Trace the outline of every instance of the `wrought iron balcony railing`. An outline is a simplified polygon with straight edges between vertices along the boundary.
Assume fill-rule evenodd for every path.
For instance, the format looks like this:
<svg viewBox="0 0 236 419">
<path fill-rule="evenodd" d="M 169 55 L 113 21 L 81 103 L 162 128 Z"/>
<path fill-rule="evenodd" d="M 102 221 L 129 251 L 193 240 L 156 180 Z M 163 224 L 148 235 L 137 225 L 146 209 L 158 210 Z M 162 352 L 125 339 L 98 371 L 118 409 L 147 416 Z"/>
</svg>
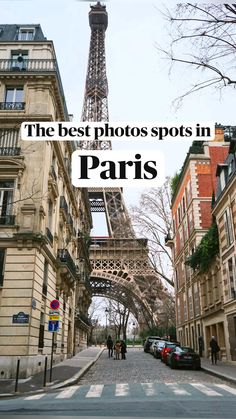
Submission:
<svg viewBox="0 0 236 419">
<path fill-rule="evenodd" d="M 25 71 L 39 72 L 46 71 L 57 71 L 57 64 L 56 60 L 52 59 L 26 59 L 21 62 L 16 61 L 18 60 L 12 59 L 1 59 L 0 62 L 0 72 L 5 71 L 9 72 L 10 71 L 24 72 Z"/>
<path fill-rule="evenodd" d="M 68 250 L 66 249 L 58 249 L 58 253 L 57 255 L 60 262 L 67 264 L 68 267 L 73 275 L 76 275 L 76 266 Z"/>
<path fill-rule="evenodd" d="M 6 215 L 4 216 L 0 216 L 0 225 L 13 225 L 11 226 L 15 225 L 15 215 Z"/>
<path fill-rule="evenodd" d="M 25 109 L 25 102 L 0 102 L 0 110 L 5 110 L 10 111 L 8 110 L 20 111 Z"/>
<path fill-rule="evenodd" d="M 21 148 L 19 147 L 1 147 L 0 145 L 0 156 L 19 156 L 20 154 Z"/>
</svg>

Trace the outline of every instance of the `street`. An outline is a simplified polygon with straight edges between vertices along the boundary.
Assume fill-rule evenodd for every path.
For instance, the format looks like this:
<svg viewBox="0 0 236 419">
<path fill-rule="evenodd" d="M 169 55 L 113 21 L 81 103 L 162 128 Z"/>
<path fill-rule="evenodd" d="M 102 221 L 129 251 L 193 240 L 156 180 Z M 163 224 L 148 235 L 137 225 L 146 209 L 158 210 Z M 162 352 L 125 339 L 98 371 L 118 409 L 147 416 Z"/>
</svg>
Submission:
<svg viewBox="0 0 236 419">
<path fill-rule="evenodd" d="M 235 418 L 236 400 L 236 386 L 201 371 L 181 370 L 172 370 L 142 350 L 129 348 L 126 360 L 119 360 L 109 359 L 106 350 L 97 362 L 80 381 L 77 385 L 58 390 L 0 400 L 0 415 L 39 415 L 91 417 L 131 417 L 200 418 Z"/>
</svg>

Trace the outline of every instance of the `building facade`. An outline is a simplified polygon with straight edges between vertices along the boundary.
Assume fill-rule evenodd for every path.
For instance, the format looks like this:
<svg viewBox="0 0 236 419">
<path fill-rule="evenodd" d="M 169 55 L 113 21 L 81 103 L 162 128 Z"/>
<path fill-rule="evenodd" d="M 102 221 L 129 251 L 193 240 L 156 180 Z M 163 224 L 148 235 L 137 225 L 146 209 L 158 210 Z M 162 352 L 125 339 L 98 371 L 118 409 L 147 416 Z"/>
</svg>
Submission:
<svg viewBox="0 0 236 419">
<path fill-rule="evenodd" d="M 218 184 L 216 196 L 216 202 L 213 211 L 218 227 L 219 236 L 220 264 L 220 272 L 222 288 L 222 298 L 223 320 L 222 326 L 224 329 L 226 358 L 230 361 L 236 361 L 236 140 L 231 140 L 228 156 L 223 164 L 219 164 L 217 168 Z M 215 335 L 220 339 L 220 332 Z"/>
<path fill-rule="evenodd" d="M 207 324 L 210 320 L 209 305 L 214 312 L 221 313 L 220 284 L 220 264 L 215 264 L 209 280 L 205 286 L 208 299 L 204 298 L 202 287 L 203 278 L 185 263 L 193 253 L 212 223 L 212 197 L 216 190 L 216 183 L 217 179 L 215 175 L 217 164 L 224 162 L 228 151 L 228 144 L 224 142 L 224 138 L 222 129 L 216 129 L 215 141 L 207 143 L 197 142 L 190 148 L 181 171 L 177 187 L 172 200 L 173 237 L 167 237 L 166 244 L 172 248 L 172 256 L 175 272 L 175 281 L 177 329 L 177 339 L 183 344 L 192 347 L 196 350 L 203 349 L 203 354 L 208 355 L 208 337 L 206 333 Z"/>
<path fill-rule="evenodd" d="M 87 190 L 72 187 L 70 176 L 70 165 L 71 155 L 77 145 L 73 142 L 46 141 L 40 142 L 22 141 L 20 137 L 20 126 L 23 121 L 68 121 L 69 117 L 54 48 L 53 42 L 46 39 L 39 25 L 0 25 L 0 366 L 1 378 L 14 378 L 17 360 L 20 356 L 20 371 L 23 378 L 43 369 L 45 355 L 51 353 L 52 335 L 48 330 L 50 303 L 54 298 L 60 300 L 60 329 L 55 335 L 54 356 L 55 362 L 71 356 L 87 344 L 87 333 L 89 328 L 88 309 L 91 299 L 88 277 L 90 270 L 88 254 L 88 239 L 92 223 Z"/>
</svg>

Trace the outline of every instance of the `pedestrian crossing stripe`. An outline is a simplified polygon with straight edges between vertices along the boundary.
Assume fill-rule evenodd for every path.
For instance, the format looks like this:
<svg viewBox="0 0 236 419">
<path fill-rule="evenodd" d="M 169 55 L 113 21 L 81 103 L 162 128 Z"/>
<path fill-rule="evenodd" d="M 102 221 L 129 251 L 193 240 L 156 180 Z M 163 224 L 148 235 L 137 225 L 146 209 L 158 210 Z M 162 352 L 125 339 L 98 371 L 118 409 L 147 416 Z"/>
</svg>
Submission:
<svg viewBox="0 0 236 419">
<path fill-rule="evenodd" d="M 144 383 L 138 384 L 123 383 L 115 384 L 103 384 L 86 386 L 88 385 L 75 385 L 64 389 L 57 393 L 46 393 L 46 392 L 38 394 L 26 396 L 23 400 L 28 401 L 39 401 L 49 395 L 51 401 L 53 397 L 58 400 L 69 399 L 76 396 L 80 397 L 84 397 L 87 399 L 99 398 L 106 397 L 106 392 L 109 391 L 109 397 L 130 397 L 137 395 L 140 388 L 147 397 L 158 397 L 158 394 L 165 393 L 169 396 L 173 395 L 179 397 L 183 396 L 188 398 L 197 394 L 203 394 L 208 397 L 218 397 L 236 395 L 236 388 L 234 388 L 224 384 L 218 384 L 210 385 L 212 384 L 192 383 L 181 384 L 171 383 Z"/>
</svg>

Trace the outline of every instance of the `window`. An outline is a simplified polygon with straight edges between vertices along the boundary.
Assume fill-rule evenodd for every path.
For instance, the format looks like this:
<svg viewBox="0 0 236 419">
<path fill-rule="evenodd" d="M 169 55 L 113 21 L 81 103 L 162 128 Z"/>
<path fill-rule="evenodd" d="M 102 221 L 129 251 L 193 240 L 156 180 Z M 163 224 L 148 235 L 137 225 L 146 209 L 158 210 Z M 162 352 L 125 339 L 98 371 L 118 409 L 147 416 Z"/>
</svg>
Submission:
<svg viewBox="0 0 236 419">
<path fill-rule="evenodd" d="M 39 338 L 38 347 L 41 348 L 45 347 L 44 346 L 44 335 L 45 323 L 45 319 L 44 312 L 41 312 L 40 315 L 40 321 Z"/>
<path fill-rule="evenodd" d="M 11 54 L 11 68 L 14 72 L 14 70 L 20 71 L 18 70 L 23 70 L 23 71 L 27 69 L 28 51 L 12 51 Z"/>
<path fill-rule="evenodd" d="M 19 145 L 19 130 L 15 129 L 0 129 L 0 155 L 15 155 L 19 154 L 20 150 Z"/>
<path fill-rule="evenodd" d="M 13 194 L 14 188 L 14 181 L 10 180 L 6 180 L 4 181 L 0 181 L 0 225 L 12 224 L 12 215 L 11 217 L 12 211 Z"/>
<path fill-rule="evenodd" d="M 200 315 L 200 299 L 198 287 L 197 283 L 194 283 L 194 302 L 195 314 L 196 316 Z M 199 333 L 200 335 L 200 332 Z"/>
<path fill-rule="evenodd" d="M 192 295 L 192 291 L 189 287 L 188 292 L 188 296 L 189 312 L 190 318 L 194 317 L 193 316 L 193 306 Z"/>
<path fill-rule="evenodd" d="M 187 318 L 187 307 L 186 296 L 184 292 L 183 296 L 184 310 L 184 319 L 186 322 Z"/>
<path fill-rule="evenodd" d="M 186 210 L 185 203 L 185 199 L 183 196 L 182 202 L 183 214 L 184 214 Z"/>
<path fill-rule="evenodd" d="M 232 175 L 233 169 L 233 162 L 232 160 L 229 164 L 228 169 L 228 176 L 230 177 Z"/>
<path fill-rule="evenodd" d="M 236 298 L 236 273 L 235 258 L 230 258 L 228 261 L 228 275 L 229 293 L 229 297 L 232 298 Z"/>
<path fill-rule="evenodd" d="M 49 200 L 48 203 L 48 227 L 50 231 L 52 231 L 53 223 L 53 204 L 51 200 Z"/>
<path fill-rule="evenodd" d="M 42 290 L 44 295 L 46 296 L 47 294 L 47 290 L 48 278 L 48 274 L 49 264 L 46 260 L 44 264 L 44 269 L 43 284 L 43 288 Z"/>
<path fill-rule="evenodd" d="M 181 222 L 181 209 L 179 205 L 178 210 L 178 221 L 180 225 Z"/>
<path fill-rule="evenodd" d="M 174 217 L 172 222 L 173 224 L 173 233 L 175 236 L 176 231 L 175 226 L 175 217 Z"/>
<path fill-rule="evenodd" d="M 11 110 L 9 109 L 22 110 L 24 109 L 23 97 L 23 93 L 24 91 L 23 86 L 20 86 L 16 87 L 7 87 L 6 90 L 5 98 L 4 109 Z"/>
<path fill-rule="evenodd" d="M 191 208 L 188 214 L 189 229 L 190 233 L 192 232 L 194 228 L 193 215 L 192 209 Z"/>
<path fill-rule="evenodd" d="M 178 324 L 182 323 L 181 322 L 181 309 L 180 300 L 178 296 L 177 298 L 177 314 Z"/>
<path fill-rule="evenodd" d="M 3 285 L 4 273 L 4 267 L 5 253 L 5 249 L 1 248 L 0 249 L 0 287 L 4 286 Z"/>
<path fill-rule="evenodd" d="M 224 218 L 225 234 L 226 234 L 227 244 L 229 247 L 232 244 L 233 240 L 233 232 L 231 219 L 230 210 L 231 209 L 227 208 L 223 216 Z"/>
<path fill-rule="evenodd" d="M 17 36 L 17 40 L 20 41 L 30 41 L 34 39 L 35 33 L 35 29 L 33 28 L 20 28 L 18 33 Z"/>
<path fill-rule="evenodd" d="M 226 182 L 225 181 L 225 171 L 222 167 L 220 174 L 220 180 L 221 190 L 223 190 L 225 186 Z"/>
</svg>

